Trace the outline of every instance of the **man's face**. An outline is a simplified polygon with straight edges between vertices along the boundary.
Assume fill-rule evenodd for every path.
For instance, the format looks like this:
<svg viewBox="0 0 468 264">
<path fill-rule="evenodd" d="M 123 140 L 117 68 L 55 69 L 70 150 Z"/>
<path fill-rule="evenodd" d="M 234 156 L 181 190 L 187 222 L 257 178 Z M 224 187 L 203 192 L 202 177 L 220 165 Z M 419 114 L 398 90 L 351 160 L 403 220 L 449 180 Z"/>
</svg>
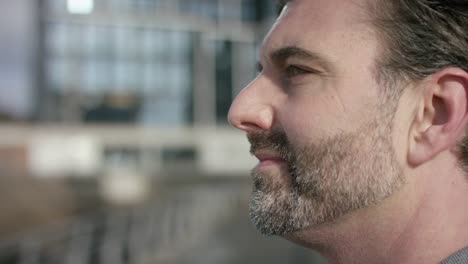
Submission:
<svg viewBox="0 0 468 264">
<path fill-rule="evenodd" d="M 403 183 L 402 173 L 392 144 L 393 118 L 398 103 L 393 100 L 387 100 L 375 79 L 375 64 L 379 43 L 367 17 L 364 4 L 358 1 L 326 0 L 294 0 L 288 4 L 266 38 L 261 51 L 261 61 L 262 70 L 258 77 L 240 93 L 231 106 L 229 117 L 230 123 L 246 132 L 251 143 L 251 152 L 261 161 L 253 171 L 254 188 L 251 203 L 251 218 L 262 233 L 281 235 L 335 221 L 347 213 L 377 204 L 395 192 Z"/>
</svg>

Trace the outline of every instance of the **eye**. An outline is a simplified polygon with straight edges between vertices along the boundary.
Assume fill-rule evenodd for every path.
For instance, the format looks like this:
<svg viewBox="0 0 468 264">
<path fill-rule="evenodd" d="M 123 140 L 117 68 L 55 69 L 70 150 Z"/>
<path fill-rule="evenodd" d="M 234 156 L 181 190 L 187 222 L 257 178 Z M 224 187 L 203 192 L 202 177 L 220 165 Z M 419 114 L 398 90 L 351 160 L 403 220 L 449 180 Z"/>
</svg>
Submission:
<svg viewBox="0 0 468 264">
<path fill-rule="evenodd" d="M 290 65 L 286 67 L 284 71 L 285 71 L 286 76 L 289 78 L 305 74 L 309 73 L 311 72 L 307 70 L 298 66 L 294 65 Z"/>
<path fill-rule="evenodd" d="M 259 73 L 263 71 L 263 65 L 259 62 L 257 62 L 256 67 L 257 73 Z"/>
</svg>

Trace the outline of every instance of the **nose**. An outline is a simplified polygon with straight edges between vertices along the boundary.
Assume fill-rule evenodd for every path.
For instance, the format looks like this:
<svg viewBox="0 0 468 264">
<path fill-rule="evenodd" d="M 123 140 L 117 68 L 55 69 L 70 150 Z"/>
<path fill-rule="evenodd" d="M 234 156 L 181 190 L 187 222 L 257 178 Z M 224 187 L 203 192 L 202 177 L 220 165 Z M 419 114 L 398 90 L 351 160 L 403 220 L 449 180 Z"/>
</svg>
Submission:
<svg viewBox="0 0 468 264">
<path fill-rule="evenodd" d="M 230 108 L 228 115 L 228 119 L 231 125 L 248 133 L 263 130 L 270 130 L 272 126 L 274 116 L 271 98 L 271 91 L 268 87 L 268 81 L 260 76 L 253 81 L 245 88 L 241 92 L 234 100 Z"/>
</svg>

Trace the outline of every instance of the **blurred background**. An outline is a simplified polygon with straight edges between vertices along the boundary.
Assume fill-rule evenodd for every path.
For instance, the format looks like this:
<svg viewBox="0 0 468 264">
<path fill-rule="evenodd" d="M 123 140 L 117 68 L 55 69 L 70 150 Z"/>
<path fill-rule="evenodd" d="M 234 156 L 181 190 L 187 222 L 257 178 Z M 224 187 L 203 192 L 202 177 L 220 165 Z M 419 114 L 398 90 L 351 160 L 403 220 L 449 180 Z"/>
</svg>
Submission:
<svg viewBox="0 0 468 264">
<path fill-rule="evenodd" d="M 275 19 L 275 0 L 11 0 L 0 3 L 0 263 L 37 264 L 62 263 L 68 264 L 211 263 L 324 263 L 316 254 L 278 238 L 263 237 L 251 226 L 248 216 L 250 185 L 249 171 L 256 163 L 248 154 L 248 144 L 244 134 L 229 127 L 226 118 L 230 104 L 235 96 L 256 74 L 257 51 L 264 35 Z"/>
</svg>

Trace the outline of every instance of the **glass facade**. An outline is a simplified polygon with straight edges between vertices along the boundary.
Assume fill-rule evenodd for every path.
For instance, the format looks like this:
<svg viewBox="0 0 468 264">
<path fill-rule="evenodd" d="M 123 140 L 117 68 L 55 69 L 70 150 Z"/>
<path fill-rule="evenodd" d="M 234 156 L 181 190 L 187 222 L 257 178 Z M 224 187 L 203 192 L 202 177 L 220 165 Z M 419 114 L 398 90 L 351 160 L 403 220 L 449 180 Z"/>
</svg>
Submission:
<svg viewBox="0 0 468 264">
<path fill-rule="evenodd" d="M 225 123 L 229 108 L 231 102 L 233 98 L 232 89 L 232 66 L 232 42 L 228 41 L 218 41 L 215 48 L 216 54 L 216 115 L 218 123 Z"/>
<path fill-rule="evenodd" d="M 255 56 L 242 56 L 242 61 L 233 64 L 234 49 L 238 46 L 247 45 L 251 51 L 242 50 L 252 55 L 258 40 L 251 32 L 258 27 L 257 22 L 271 14 L 260 0 L 229 1 L 223 0 L 165 0 L 109 0 L 95 1 L 91 15 L 76 15 L 67 11 L 67 2 L 60 0 L 47 0 L 44 5 L 45 11 L 42 15 L 43 34 L 43 84 L 48 98 L 39 103 L 47 114 L 45 120 L 64 122 L 96 121 L 101 122 L 133 122 L 150 125 L 189 125 L 194 123 L 194 93 L 214 93 L 213 99 L 202 103 L 213 104 L 214 113 L 204 113 L 200 115 L 214 115 L 213 119 L 205 118 L 219 124 L 225 124 L 227 112 L 234 95 L 245 82 L 237 80 L 251 78 L 255 73 L 255 69 L 246 65 L 255 65 Z M 198 56 L 199 60 L 213 60 L 211 68 L 196 69 L 195 64 L 193 54 L 201 51 L 196 49 L 207 44 L 214 47 L 214 55 L 205 58 Z M 202 71 L 212 72 L 204 74 L 215 80 L 209 81 L 214 87 L 197 87 L 194 76 Z M 113 114 L 127 117 L 120 120 L 112 118 Z M 239 31 L 234 35 L 231 31 Z"/>
<path fill-rule="evenodd" d="M 62 22 L 46 24 L 45 44 L 45 62 L 46 73 L 45 84 L 52 94 L 57 94 L 61 97 L 81 95 L 85 97 L 94 97 L 104 99 L 105 95 L 132 96 L 142 97 L 138 105 L 142 112 L 137 119 L 142 122 L 154 124 L 167 123 L 185 123 L 190 112 L 184 106 L 189 105 L 192 68 L 191 57 L 191 33 L 182 31 L 171 31 L 152 28 L 124 27 L 114 27 L 94 25 L 82 25 Z M 165 109 L 164 115 L 158 115 L 157 109 Z M 63 119 L 57 116 L 52 118 Z"/>
</svg>

